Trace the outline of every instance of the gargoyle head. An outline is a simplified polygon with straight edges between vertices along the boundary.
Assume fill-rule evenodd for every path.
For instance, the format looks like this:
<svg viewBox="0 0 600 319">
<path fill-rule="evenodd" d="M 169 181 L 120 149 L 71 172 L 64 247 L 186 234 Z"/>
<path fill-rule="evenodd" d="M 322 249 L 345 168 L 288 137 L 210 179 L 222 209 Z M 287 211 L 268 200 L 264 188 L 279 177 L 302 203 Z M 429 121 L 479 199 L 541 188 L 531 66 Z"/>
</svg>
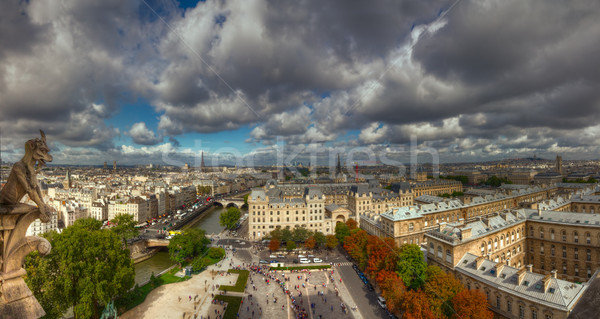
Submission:
<svg viewBox="0 0 600 319">
<path fill-rule="evenodd" d="M 40 130 L 41 135 L 41 139 L 39 138 L 32 139 L 26 142 L 25 147 L 25 153 L 30 155 L 33 160 L 37 162 L 39 170 L 46 162 L 50 162 L 54 159 L 49 153 L 50 149 L 48 147 L 46 143 L 46 137 L 43 131 Z"/>
</svg>

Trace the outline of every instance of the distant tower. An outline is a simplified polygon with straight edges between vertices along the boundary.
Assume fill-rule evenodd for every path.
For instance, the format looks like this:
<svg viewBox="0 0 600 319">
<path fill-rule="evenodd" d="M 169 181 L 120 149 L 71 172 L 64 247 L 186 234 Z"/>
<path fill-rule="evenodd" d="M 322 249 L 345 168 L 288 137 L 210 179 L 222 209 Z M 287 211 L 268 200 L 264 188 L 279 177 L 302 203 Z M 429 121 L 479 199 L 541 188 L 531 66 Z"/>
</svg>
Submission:
<svg viewBox="0 0 600 319">
<path fill-rule="evenodd" d="M 67 168 L 67 170 L 64 182 L 63 183 L 64 188 L 67 189 L 71 188 L 71 179 L 69 170 Z"/>
<path fill-rule="evenodd" d="M 205 165 L 203 153 L 202 151 L 201 156 L 201 160 L 200 171 L 203 172 L 205 171 Z"/>
<path fill-rule="evenodd" d="M 103 168 L 106 169 L 107 169 L 107 163 L 105 160 Z"/>
<path fill-rule="evenodd" d="M 336 174 L 339 175 L 342 173 L 341 163 L 340 159 L 340 155 L 338 153 L 338 157 L 336 169 Z"/>
<path fill-rule="evenodd" d="M 562 157 L 558 155 L 556 157 L 556 171 L 560 174 L 562 175 L 563 174 L 562 161 Z"/>
<path fill-rule="evenodd" d="M 113 162 L 113 170 L 116 170 L 117 168 L 117 164 L 115 163 L 117 163 L 115 159 Z"/>
<path fill-rule="evenodd" d="M 358 163 L 356 163 L 355 170 L 355 181 L 357 184 L 359 180 L 358 177 L 359 170 L 358 166 Z"/>
</svg>

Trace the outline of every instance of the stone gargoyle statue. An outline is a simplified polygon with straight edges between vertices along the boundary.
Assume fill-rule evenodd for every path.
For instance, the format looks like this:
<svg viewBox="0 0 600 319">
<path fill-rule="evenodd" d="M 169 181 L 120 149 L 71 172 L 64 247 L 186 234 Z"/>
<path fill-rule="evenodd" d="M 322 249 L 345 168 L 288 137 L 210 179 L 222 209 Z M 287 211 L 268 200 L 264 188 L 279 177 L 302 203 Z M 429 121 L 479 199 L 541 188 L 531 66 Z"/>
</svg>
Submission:
<svg viewBox="0 0 600 319">
<path fill-rule="evenodd" d="M 38 318 L 46 314 L 22 278 L 27 272 L 22 268 L 25 256 L 36 249 L 43 255 L 49 254 L 52 246 L 46 239 L 34 236 L 25 236 L 26 231 L 30 224 L 38 218 L 43 222 L 48 222 L 51 218 L 51 212 L 49 208 L 44 202 L 37 180 L 37 174 L 47 162 L 52 161 L 44 132 L 40 130 L 41 138 L 31 139 L 25 143 L 25 153 L 22 159 L 13 166 L 6 183 L 0 192 L 0 318 Z M 26 194 L 37 206 L 21 203 L 22 199 Z"/>
</svg>

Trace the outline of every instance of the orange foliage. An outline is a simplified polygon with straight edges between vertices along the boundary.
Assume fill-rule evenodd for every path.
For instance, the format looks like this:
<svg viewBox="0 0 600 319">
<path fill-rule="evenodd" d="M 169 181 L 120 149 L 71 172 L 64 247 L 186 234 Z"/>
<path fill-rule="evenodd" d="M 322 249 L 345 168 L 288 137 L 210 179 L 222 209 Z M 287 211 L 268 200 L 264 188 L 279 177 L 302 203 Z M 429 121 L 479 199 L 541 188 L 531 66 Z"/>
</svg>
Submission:
<svg viewBox="0 0 600 319">
<path fill-rule="evenodd" d="M 346 221 L 346 225 L 347 225 L 349 230 L 357 229 L 358 227 L 358 223 L 353 219 L 351 218 Z"/>
<path fill-rule="evenodd" d="M 272 251 L 277 251 L 280 247 L 280 242 L 276 239 L 271 239 L 271 240 L 269 244 L 269 249 Z"/>
<path fill-rule="evenodd" d="M 432 312 L 436 315 L 440 317 L 444 315 L 450 316 L 453 312 L 451 309 L 451 300 L 455 295 L 464 289 L 464 288 L 460 281 L 453 276 L 440 271 L 428 277 L 423 289 L 429 300 Z"/>
<path fill-rule="evenodd" d="M 401 310 L 402 297 L 406 290 L 405 286 L 402 280 L 396 272 L 388 270 L 383 270 L 378 273 L 377 272 L 376 281 L 378 285 L 382 290 L 382 295 L 386 300 L 387 305 L 388 309 L 392 312 L 397 313 Z"/>
<path fill-rule="evenodd" d="M 368 235 L 364 230 L 360 229 L 352 232 L 352 234 L 344 239 L 344 248 L 353 259 L 358 262 L 359 265 L 364 268 L 366 264 L 367 260 L 367 254 L 366 247 Z"/>
<path fill-rule="evenodd" d="M 376 236 L 369 236 L 367 240 L 366 250 L 368 258 L 368 262 L 366 272 L 373 276 L 382 270 L 395 270 L 397 261 L 397 257 L 399 252 L 395 246 L 395 241 L 391 238 L 380 238 Z"/>
<path fill-rule="evenodd" d="M 304 246 L 308 249 L 313 250 L 316 245 L 316 241 L 313 236 L 311 236 L 304 242 Z"/>
<path fill-rule="evenodd" d="M 434 314 L 430 309 L 430 304 L 426 294 L 422 290 L 410 290 L 406 292 L 403 296 L 401 305 L 404 312 L 402 317 L 405 319 L 435 319 L 437 318 Z"/>
<path fill-rule="evenodd" d="M 493 313 L 488 308 L 487 296 L 482 292 L 478 290 L 468 290 L 466 289 L 455 295 L 452 301 L 453 308 L 456 313 L 453 314 L 451 318 L 456 319 L 493 319 Z"/>
</svg>

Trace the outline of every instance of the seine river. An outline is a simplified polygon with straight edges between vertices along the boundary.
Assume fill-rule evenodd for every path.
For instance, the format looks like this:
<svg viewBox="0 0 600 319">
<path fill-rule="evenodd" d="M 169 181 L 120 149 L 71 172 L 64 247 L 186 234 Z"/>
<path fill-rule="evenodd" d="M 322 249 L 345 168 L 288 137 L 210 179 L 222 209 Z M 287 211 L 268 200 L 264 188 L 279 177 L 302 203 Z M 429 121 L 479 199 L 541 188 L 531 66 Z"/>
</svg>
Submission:
<svg viewBox="0 0 600 319">
<path fill-rule="evenodd" d="M 168 253 L 161 251 L 151 258 L 135 265 L 136 276 L 135 283 L 141 283 L 147 280 L 151 277 L 152 271 L 156 275 L 174 264 L 169 258 Z M 190 227 L 204 229 L 207 235 L 220 233 L 224 228 L 219 224 L 219 217 L 221 213 L 227 209 L 220 207 L 214 207 L 204 213 L 202 218 L 196 222 L 183 228 Z"/>
</svg>

